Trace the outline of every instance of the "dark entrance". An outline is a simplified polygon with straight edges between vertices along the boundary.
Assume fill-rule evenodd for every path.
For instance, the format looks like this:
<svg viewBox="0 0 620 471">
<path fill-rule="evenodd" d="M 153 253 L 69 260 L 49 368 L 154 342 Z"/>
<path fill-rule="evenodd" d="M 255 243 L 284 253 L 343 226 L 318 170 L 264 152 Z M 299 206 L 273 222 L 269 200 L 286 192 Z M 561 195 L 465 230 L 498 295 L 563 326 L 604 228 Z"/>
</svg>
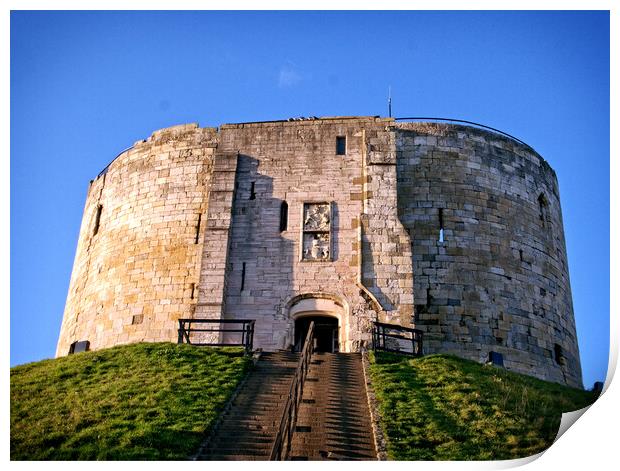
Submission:
<svg viewBox="0 0 620 471">
<path fill-rule="evenodd" d="M 326 316 L 309 316 L 295 320 L 295 350 L 300 351 L 308 331 L 310 322 L 315 321 L 315 327 L 314 334 L 315 340 L 315 351 L 320 352 L 339 352 L 338 318 Z"/>
</svg>

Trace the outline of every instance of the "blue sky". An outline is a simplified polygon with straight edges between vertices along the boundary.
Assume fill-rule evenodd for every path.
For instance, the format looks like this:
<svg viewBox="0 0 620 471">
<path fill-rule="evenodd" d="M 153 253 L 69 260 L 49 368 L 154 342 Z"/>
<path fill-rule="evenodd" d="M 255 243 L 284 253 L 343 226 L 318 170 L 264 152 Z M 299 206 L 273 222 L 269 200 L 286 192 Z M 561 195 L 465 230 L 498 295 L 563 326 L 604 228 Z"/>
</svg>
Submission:
<svg viewBox="0 0 620 471">
<path fill-rule="evenodd" d="M 230 122 L 278 119 L 304 115 L 387 115 L 387 88 L 392 87 L 393 115 L 447 117 L 472 120 L 504 130 L 533 146 L 558 172 L 577 328 L 586 388 L 606 376 L 609 341 L 609 21 L 608 12 L 447 12 L 12 12 L 11 17 L 11 164 L 11 242 L 11 365 L 53 357 L 64 308 L 88 182 L 122 150 L 159 128 L 192 121 L 208 127 Z"/>
</svg>

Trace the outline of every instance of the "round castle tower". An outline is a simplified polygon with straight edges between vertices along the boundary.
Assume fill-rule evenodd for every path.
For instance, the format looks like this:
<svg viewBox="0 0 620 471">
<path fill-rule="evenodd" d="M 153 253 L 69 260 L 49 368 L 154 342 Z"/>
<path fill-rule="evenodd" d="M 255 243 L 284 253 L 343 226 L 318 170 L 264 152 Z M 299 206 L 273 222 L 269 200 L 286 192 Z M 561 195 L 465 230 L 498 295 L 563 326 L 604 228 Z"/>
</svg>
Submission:
<svg viewBox="0 0 620 471">
<path fill-rule="evenodd" d="M 547 163 L 530 147 L 511 138 L 471 126 L 396 121 L 377 117 L 352 117 L 222 125 L 219 129 L 185 125 L 160 130 L 121 154 L 90 184 L 58 346 L 57 355 L 66 355 L 74 342 L 88 340 L 91 350 L 137 341 L 177 341 L 178 318 L 256 319 L 255 347 L 271 351 L 295 345 L 304 320 L 317 315 L 334 320 L 333 348 L 342 352 L 368 348 L 373 320 L 422 329 L 425 354 L 445 352 L 484 362 L 492 351 L 501 353 L 507 369 L 574 386 L 581 386 L 581 371 L 573 312 L 557 178 Z"/>
</svg>

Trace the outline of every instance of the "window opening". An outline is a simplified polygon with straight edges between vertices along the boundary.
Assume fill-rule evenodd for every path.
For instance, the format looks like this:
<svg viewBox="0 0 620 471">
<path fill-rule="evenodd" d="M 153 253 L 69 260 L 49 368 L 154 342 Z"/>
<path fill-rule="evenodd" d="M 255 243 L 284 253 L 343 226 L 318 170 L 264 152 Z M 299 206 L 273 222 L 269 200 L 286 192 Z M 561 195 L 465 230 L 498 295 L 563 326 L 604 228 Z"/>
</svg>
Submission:
<svg viewBox="0 0 620 471">
<path fill-rule="evenodd" d="M 439 236 L 438 241 L 443 243 L 444 241 L 444 228 L 443 213 L 443 209 L 439 207 Z"/>
<path fill-rule="evenodd" d="M 559 344 L 555 344 L 554 347 L 554 354 L 555 362 L 560 365 L 564 365 L 564 358 L 562 348 Z"/>
<path fill-rule="evenodd" d="M 346 137 L 344 136 L 337 136 L 336 139 L 336 154 L 339 155 L 346 155 Z"/>
<path fill-rule="evenodd" d="M 95 222 L 93 230 L 93 236 L 97 234 L 100 226 L 100 222 L 103 206 L 98 204 L 95 218 Z"/>
<path fill-rule="evenodd" d="M 195 240 L 195 244 L 197 244 L 199 243 L 199 239 L 201 220 L 201 213 L 199 213 L 196 227 Z"/>
<path fill-rule="evenodd" d="M 282 201 L 280 209 L 280 223 L 279 228 L 280 232 L 286 231 L 287 230 L 288 218 L 288 205 L 286 201 Z"/>
<path fill-rule="evenodd" d="M 191 291 L 190 298 L 193 299 L 194 299 L 195 295 L 195 283 L 191 283 L 190 286 Z"/>
<path fill-rule="evenodd" d="M 544 194 L 542 193 L 538 196 L 539 210 L 539 216 L 543 228 L 549 225 L 550 221 L 548 202 Z"/>
<path fill-rule="evenodd" d="M 250 193 L 249 199 L 252 200 L 253 200 L 256 198 L 255 187 L 255 182 L 251 182 Z"/>
<path fill-rule="evenodd" d="M 519 255 L 520 261 L 523 261 L 524 260 L 523 255 L 523 250 L 521 249 L 519 249 Z"/>
<path fill-rule="evenodd" d="M 245 287 L 246 266 L 246 262 L 243 262 L 242 264 L 241 283 L 240 291 L 243 291 Z"/>
<path fill-rule="evenodd" d="M 489 354 L 488 362 L 486 363 L 496 366 L 500 367 L 504 367 L 503 356 L 502 354 L 494 351 L 490 351 Z"/>
<path fill-rule="evenodd" d="M 90 343 L 87 339 L 86 341 L 76 341 L 71 344 L 69 350 L 69 354 L 72 354 L 82 352 L 89 351 Z"/>
</svg>

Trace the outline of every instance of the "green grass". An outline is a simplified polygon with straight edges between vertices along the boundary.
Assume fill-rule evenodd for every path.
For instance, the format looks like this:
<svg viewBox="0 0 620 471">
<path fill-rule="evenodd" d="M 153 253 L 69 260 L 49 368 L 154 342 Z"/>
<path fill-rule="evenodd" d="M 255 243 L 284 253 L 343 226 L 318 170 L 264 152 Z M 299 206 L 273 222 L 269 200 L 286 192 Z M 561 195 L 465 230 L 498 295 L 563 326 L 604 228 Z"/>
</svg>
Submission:
<svg viewBox="0 0 620 471">
<path fill-rule="evenodd" d="M 448 355 L 434 355 L 416 359 L 384 353 L 370 353 L 370 373 L 377 398 L 383 427 L 387 437 L 388 458 L 396 460 L 488 460 L 511 459 L 529 456 L 545 450 L 551 445 L 557 433 L 562 413 L 583 408 L 595 400 L 593 393 L 535 379 Z"/>
<path fill-rule="evenodd" d="M 221 409 L 252 363 L 236 348 L 216 349 L 166 343 L 141 343 L 22 365 L 11 369 L 11 428 L 10 451 L 12 460 L 158 460 L 185 459 L 196 450 L 204 439 Z"/>
</svg>

